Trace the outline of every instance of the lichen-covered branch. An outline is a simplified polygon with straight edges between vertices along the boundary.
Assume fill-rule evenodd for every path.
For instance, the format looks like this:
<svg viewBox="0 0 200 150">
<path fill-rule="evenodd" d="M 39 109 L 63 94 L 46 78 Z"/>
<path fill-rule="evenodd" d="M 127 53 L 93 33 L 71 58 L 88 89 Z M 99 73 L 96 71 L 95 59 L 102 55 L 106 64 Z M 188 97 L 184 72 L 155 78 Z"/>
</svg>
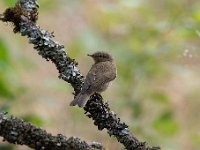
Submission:
<svg viewBox="0 0 200 150">
<path fill-rule="evenodd" d="M 102 96 L 97 93 L 93 94 L 95 95 L 92 95 L 84 108 L 88 117 L 93 119 L 94 120 L 94 124 L 97 126 L 99 130 L 107 129 L 110 136 L 115 136 L 119 142 L 123 144 L 127 150 L 156 150 L 161 149 L 158 147 L 152 147 L 154 148 L 147 147 L 146 143 L 144 142 L 139 142 L 139 140 L 131 133 L 126 124 L 121 122 L 120 120 L 113 111 L 111 111 L 108 105 L 108 103 L 104 102 Z"/>
<path fill-rule="evenodd" d="M 15 33 L 19 32 L 23 36 L 27 36 L 31 44 L 34 44 L 34 49 L 36 49 L 37 50 L 39 55 L 40 55 L 48 61 L 50 60 L 56 65 L 57 69 L 59 72 L 59 78 L 64 79 L 62 80 L 66 81 L 72 85 L 75 91 L 75 95 L 79 93 L 81 89 L 83 82 L 83 77 L 77 67 L 78 63 L 74 60 L 67 56 L 66 52 L 63 45 L 60 44 L 52 39 L 54 34 L 40 28 L 36 23 L 38 16 L 38 11 L 37 13 L 38 5 L 36 0 L 21 0 L 16 3 L 15 7 L 14 7 L 6 9 L 6 10 L 0 18 L 3 22 L 9 22 L 13 23 L 14 27 L 14 31 Z"/>
<path fill-rule="evenodd" d="M 71 137 L 69 138 L 60 134 L 56 136 L 52 136 L 51 134 L 40 128 L 37 128 L 30 123 L 28 123 L 24 121 L 13 116 L 10 116 L 4 113 L 0 113 L 0 136 L 4 137 L 4 140 L 14 144 L 26 145 L 37 150 L 89 150 L 93 149 L 98 150 L 103 150 L 104 148 L 98 143 L 94 142 L 90 144 L 88 144 L 84 141 L 80 140 L 80 139 L 75 137 Z"/>
<path fill-rule="evenodd" d="M 50 60 L 55 64 L 59 72 L 59 78 L 60 78 L 69 83 L 73 86 L 76 96 L 80 91 L 83 84 L 83 77 L 77 67 L 78 64 L 66 54 L 64 46 L 53 40 L 53 34 L 47 31 L 40 28 L 36 23 L 38 17 L 38 13 L 37 11 L 38 7 L 37 0 L 19 0 L 15 7 L 6 9 L 6 11 L 0 16 L 0 20 L 7 22 L 12 22 L 14 25 L 14 33 L 20 32 L 22 36 L 26 36 L 29 38 L 29 42 L 34 45 L 34 47 L 42 57 L 49 61 Z M 94 94 L 87 103 L 84 109 L 86 110 L 87 116 L 93 119 L 95 124 L 99 130 L 107 129 L 110 136 L 115 136 L 120 143 L 122 143 L 127 150 L 155 150 L 160 148 L 154 147 L 155 148 L 150 148 L 146 146 L 145 142 L 141 142 L 134 136 L 132 134 L 125 123 L 121 123 L 119 118 L 112 112 L 108 106 L 108 104 L 103 102 L 103 98 L 98 94 Z"/>
</svg>

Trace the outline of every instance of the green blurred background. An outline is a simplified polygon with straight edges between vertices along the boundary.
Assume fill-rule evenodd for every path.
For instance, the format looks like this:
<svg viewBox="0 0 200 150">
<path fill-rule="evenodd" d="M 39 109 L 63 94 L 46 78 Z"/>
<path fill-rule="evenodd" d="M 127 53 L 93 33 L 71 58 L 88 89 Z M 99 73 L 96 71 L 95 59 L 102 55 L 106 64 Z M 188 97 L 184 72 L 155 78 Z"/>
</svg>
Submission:
<svg viewBox="0 0 200 150">
<path fill-rule="evenodd" d="M 85 75 L 93 62 L 86 54 L 101 50 L 109 51 L 114 57 L 116 61 L 118 70 L 118 76 L 109 89 L 103 93 L 104 98 L 109 101 L 111 109 L 118 114 L 121 119 L 128 124 L 132 132 L 142 141 L 147 141 L 150 146 L 161 146 L 163 150 L 196 150 L 200 149 L 200 91 L 200 73 L 199 69 L 200 65 L 200 0 L 184 0 L 180 1 L 168 0 L 164 1 L 154 0 L 55 0 L 40 0 L 40 4 L 38 24 L 43 28 L 55 32 L 55 40 L 65 45 L 69 56 L 77 60 L 82 73 Z M 88 141 L 96 141 L 101 142 L 107 149 L 116 150 L 124 149 L 114 138 L 110 138 L 105 131 L 98 131 L 90 119 L 85 116 L 83 110 L 75 107 L 69 107 L 69 103 L 73 98 L 72 94 L 73 90 L 70 85 L 57 78 L 58 73 L 54 65 L 42 59 L 28 42 L 26 38 L 12 32 L 12 25 L 0 22 L 0 110 L 9 112 L 47 130 L 55 135 L 59 133 L 69 136 L 77 136 Z M 2 142 L 2 138 L 0 138 L 0 150 L 28 150 L 27 146 L 13 146 Z M 0 0 L 0 12 L 2 13 L 6 7 L 14 5 L 15 0 Z"/>
</svg>

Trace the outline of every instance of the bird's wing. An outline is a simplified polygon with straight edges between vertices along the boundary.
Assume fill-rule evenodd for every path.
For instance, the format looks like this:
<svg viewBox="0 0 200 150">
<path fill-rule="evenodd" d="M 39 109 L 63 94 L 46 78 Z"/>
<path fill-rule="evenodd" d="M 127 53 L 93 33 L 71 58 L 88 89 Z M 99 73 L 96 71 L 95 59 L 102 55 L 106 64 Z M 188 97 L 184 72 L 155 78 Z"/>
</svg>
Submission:
<svg viewBox="0 0 200 150">
<path fill-rule="evenodd" d="M 84 82 L 83 89 L 81 90 L 86 91 L 92 91 L 97 88 L 103 84 L 107 83 L 111 81 L 116 78 L 116 73 L 111 70 L 113 70 L 112 67 L 116 67 L 111 63 L 107 63 L 105 68 L 105 62 L 101 62 L 97 64 L 94 64 L 88 73 L 86 77 L 85 84 Z"/>
</svg>

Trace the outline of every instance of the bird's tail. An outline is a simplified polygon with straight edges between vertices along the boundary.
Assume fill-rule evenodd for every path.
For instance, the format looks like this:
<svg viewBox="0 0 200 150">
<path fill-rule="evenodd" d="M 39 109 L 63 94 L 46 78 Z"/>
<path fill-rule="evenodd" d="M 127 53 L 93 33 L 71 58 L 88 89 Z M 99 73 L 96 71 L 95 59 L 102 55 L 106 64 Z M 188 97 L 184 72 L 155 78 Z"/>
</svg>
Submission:
<svg viewBox="0 0 200 150">
<path fill-rule="evenodd" d="M 74 106 L 78 105 L 80 107 L 84 107 L 86 101 L 88 97 L 88 95 L 86 94 L 79 93 L 75 98 L 70 104 L 70 106 Z"/>
</svg>

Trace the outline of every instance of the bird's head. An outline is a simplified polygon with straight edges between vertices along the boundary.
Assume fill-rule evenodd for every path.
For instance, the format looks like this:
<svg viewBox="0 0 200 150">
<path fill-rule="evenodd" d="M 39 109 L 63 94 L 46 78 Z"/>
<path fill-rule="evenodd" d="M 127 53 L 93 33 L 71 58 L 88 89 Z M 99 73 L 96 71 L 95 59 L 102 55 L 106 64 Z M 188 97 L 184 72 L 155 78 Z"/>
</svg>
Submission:
<svg viewBox="0 0 200 150">
<path fill-rule="evenodd" d="M 101 51 L 97 51 L 99 52 L 95 52 L 94 54 L 88 54 L 88 56 L 92 57 L 94 59 L 95 63 L 109 61 L 113 61 L 113 59 L 111 55 L 109 53 Z"/>
</svg>

